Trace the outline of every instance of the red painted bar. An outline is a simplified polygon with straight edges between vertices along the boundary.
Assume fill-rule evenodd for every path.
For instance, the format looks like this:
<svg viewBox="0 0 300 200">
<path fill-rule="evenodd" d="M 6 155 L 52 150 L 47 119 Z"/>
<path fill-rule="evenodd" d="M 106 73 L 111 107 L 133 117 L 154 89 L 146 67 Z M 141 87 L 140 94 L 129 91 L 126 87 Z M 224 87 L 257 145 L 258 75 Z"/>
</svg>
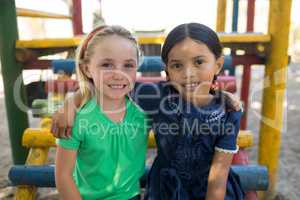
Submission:
<svg viewBox="0 0 300 200">
<path fill-rule="evenodd" d="M 82 4 L 81 0 L 72 0 L 73 4 L 72 13 L 73 32 L 75 36 L 78 35 L 82 35 L 83 33 L 82 16 Z"/>
<path fill-rule="evenodd" d="M 51 69 L 51 62 L 53 61 L 49 60 L 34 60 L 26 63 L 24 63 L 24 68 L 22 69 Z"/>
<path fill-rule="evenodd" d="M 264 58 L 260 58 L 255 55 L 241 55 L 237 56 L 234 56 L 232 66 L 241 65 L 252 64 L 250 65 L 259 64 L 263 64 L 265 63 Z M 32 60 L 32 61 L 24 63 L 24 69 L 47 69 L 51 68 L 51 64 L 52 60 Z"/>
<path fill-rule="evenodd" d="M 254 24 L 255 8 L 255 0 L 248 0 L 247 17 L 247 31 L 252 32 L 254 31 Z"/>
<path fill-rule="evenodd" d="M 247 127 L 247 122 L 249 94 L 250 89 L 251 73 L 251 64 L 249 63 L 245 64 L 244 64 L 242 80 L 241 93 L 241 99 L 244 103 L 244 110 L 245 112 L 241 120 L 241 124 L 240 126 L 242 130 L 246 129 Z M 255 6 L 255 0 L 248 0 L 247 19 L 247 32 L 253 32 L 254 28 L 254 24 Z"/>
<path fill-rule="evenodd" d="M 264 58 L 260 58 L 256 55 L 235 55 L 232 60 L 233 60 L 232 66 L 233 64 L 233 66 L 240 65 L 248 65 L 263 64 L 265 63 L 265 59 Z"/>
<path fill-rule="evenodd" d="M 244 64 L 242 80 L 241 93 L 241 98 L 244 103 L 244 114 L 241 120 L 241 124 L 240 126 L 242 130 L 247 128 L 247 126 L 248 104 L 251 78 L 251 62 Z M 255 5 L 255 0 L 248 0 L 247 17 L 247 32 L 253 32 L 254 28 Z M 249 157 L 248 153 L 244 150 L 240 150 L 239 153 L 241 152 L 243 155 L 243 159 L 241 160 L 236 160 L 236 164 L 241 164 L 245 165 L 249 164 L 249 162 L 248 157 Z M 247 191 L 246 194 L 245 199 L 248 200 L 258 200 L 258 196 L 256 191 Z M 258 58 L 257 55 L 256 58 Z M 250 57 L 249 60 L 251 59 Z M 235 156 L 238 157 L 240 156 Z"/>
<path fill-rule="evenodd" d="M 47 81 L 45 85 L 45 90 L 47 93 L 52 92 L 58 93 L 60 94 L 64 94 L 68 92 L 73 92 L 77 90 L 79 88 L 77 80 L 69 79 L 67 80 L 55 80 Z"/>
</svg>

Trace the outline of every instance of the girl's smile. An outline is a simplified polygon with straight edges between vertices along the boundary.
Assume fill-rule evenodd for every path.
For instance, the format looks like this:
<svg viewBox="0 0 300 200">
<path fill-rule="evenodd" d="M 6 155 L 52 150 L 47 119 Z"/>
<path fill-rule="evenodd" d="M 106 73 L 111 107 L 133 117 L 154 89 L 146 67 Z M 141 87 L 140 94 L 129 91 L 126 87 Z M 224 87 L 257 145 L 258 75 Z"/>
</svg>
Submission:
<svg viewBox="0 0 300 200">
<path fill-rule="evenodd" d="M 192 82 L 188 83 L 182 84 L 182 88 L 183 87 L 185 91 L 191 92 L 195 91 L 195 90 L 200 84 L 200 82 Z"/>
<path fill-rule="evenodd" d="M 120 90 L 125 88 L 126 86 L 127 88 L 127 84 L 108 84 L 108 87 L 112 88 L 110 89 Z"/>
</svg>

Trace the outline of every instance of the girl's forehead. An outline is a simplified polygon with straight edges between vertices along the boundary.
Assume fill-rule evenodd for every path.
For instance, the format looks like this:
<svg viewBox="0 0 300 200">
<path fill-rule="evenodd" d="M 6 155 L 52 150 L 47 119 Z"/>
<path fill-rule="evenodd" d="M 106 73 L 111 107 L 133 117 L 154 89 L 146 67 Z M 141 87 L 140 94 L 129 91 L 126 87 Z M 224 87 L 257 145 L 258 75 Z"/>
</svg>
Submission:
<svg viewBox="0 0 300 200">
<path fill-rule="evenodd" d="M 127 38 L 122 36 L 117 35 L 113 34 L 115 35 L 108 35 L 104 36 L 98 40 L 95 46 L 98 47 L 112 48 L 120 46 L 124 46 L 132 48 L 136 48 L 135 47 L 134 43 Z"/>
<path fill-rule="evenodd" d="M 133 42 L 126 38 L 124 38 L 120 36 L 106 36 L 99 40 L 98 43 L 95 45 L 94 50 L 94 54 L 101 57 L 102 56 L 114 56 L 121 57 L 125 56 L 126 57 L 137 57 L 137 48 L 135 44 Z"/>
<path fill-rule="evenodd" d="M 190 38 L 185 38 L 185 39 L 179 42 L 173 46 L 168 55 L 169 58 L 174 57 L 179 57 L 189 55 L 193 56 L 193 55 L 197 56 L 198 55 L 208 55 L 212 54 L 206 44 L 200 41 L 194 40 Z"/>
</svg>

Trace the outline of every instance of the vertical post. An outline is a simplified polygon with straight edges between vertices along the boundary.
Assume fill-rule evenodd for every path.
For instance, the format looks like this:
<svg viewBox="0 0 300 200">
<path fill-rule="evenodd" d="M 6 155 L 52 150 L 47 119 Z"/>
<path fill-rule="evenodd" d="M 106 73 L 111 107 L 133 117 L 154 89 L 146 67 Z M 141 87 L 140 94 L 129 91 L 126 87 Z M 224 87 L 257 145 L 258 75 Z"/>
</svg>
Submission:
<svg viewBox="0 0 300 200">
<path fill-rule="evenodd" d="M 82 4 L 81 0 L 73 0 L 72 9 L 72 18 L 73 28 L 73 32 L 75 36 L 78 35 L 82 35 L 83 33 L 82 16 Z"/>
<path fill-rule="evenodd" d="M 241 98 L 244 104 L 244 111 L 245 111 L 241 121 L 241 129 L 243 130 L 247 128 L 247 124 L 248 108 L 249 90 L 250 86 L 251 74 L 251 65 L 247 64 L 248 65 L 244 65 L 243 70 L 242 82 L 241 91 Z M 248 0 L 247 15 L 247 32 L 253 32 L 254 30 L 254 26 L 255 6 L 255 0 Z"/>
<path fill-rule="evenodd" d="M 21 141 L 23 132 L 28 126 L 28 120 L 27 113 L 20 110 L 16 104 L 14 97 L 14 85 L 16 81 L 22 74 L 22 66 L 17 63 L 15 56 L 15 43 L 18 37 L 16 14 L 15 0 L 2 0 L 0 8 L 0 55 L 2 67 L 2 71 L 4 87 L 6 108 L 10 138 L 11 150 L 12 150 L 13 162 L 16 164 L 24 164 L 27 156 L 28 152 L 22 145 Z M 23 80 L 22 80 L 21 90 L 22 94 L 21 95 L 23 99 L 22 102 L 25 100 Z"/>
<path fill-rule="evenodd" d="M 255 8 L 255 0 L 248 0 L 247 9 L 247 32 L 253 32 L 254 30 L 254 24 Z"/>
<path fill-rule="evenodd" d="M 232 32 L 237 32 L 238 30 L 238 21 L 239 5 L 239 0 L 233 0 L 232 18 Z M 235 66 L 232 66 L 233 69 L 229 71 L 229 75 L 234 76 L 235 76 Z M 236 56 L 236 49 L 232 48 L 231 50 L 231 54 L 232 58 Z"/>
<path fill-rule="evenodd" d="M 239 7 L 239 0 L 233 0 L 233 4 L 232 17 L 232 30 L 233 32 L 237 32 L 238 30 L 238 23 Z"/>
<path fill-rule="evenodd" d="M 258 160 L 259 164 L 266 165 L 269 171 L 269 190 L 262 195 L 266 199 L 270 199 L 274 197 L 277 178 L 278 162 L 280 155 L 281 134 L 283 122 L 283 105 L 285 98 L 286 79 L 287 73 L 288 55 L 287 53 L 288 47 L 290 20 L 291 4 L 292 0 L 288 0 L 284 1 L 280 0 L 270 0 L 268 33 L 271 35 L 271 45 L 270 52 L 265 69 L 263 96 L 262 105 L 262 113 L 260 125 L 259 150 Z"/>
<path fill-rule="evenodd" d="M 227 0 L 218 0 L 217 5 L 217 13 L 216 30 L 218 32 L 225 32 L 226 16 L 226 12 Z"/>
</svg>

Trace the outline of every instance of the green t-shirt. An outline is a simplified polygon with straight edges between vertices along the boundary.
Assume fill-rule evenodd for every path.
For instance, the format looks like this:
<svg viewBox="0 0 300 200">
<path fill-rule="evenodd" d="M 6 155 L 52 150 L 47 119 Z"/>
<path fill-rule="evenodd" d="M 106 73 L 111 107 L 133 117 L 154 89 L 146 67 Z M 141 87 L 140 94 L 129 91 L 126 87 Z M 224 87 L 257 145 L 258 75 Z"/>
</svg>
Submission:
<svg viewBox="0 0 300 200">
<path fill-rule="evenodd" d="M 147 145 L 148 131 L 146 115 L 143 111 L 130 100 L 126 97 L 126 113 L 124 119 L 121 123 L 116 123 L 112 121 L 102 112 L 101 108 L 97 103 L 96 98 L 92 98 L 83 106 L 77 114 L 74 123 L 72 131 L 72 137 L 69 139 L 58 139 L 57 144 L 66 149 L 77 150 L 77 158 L 73 174 L 74 181 L 76 184 L 83 199 L 94 200 L 94 199 L 117 200 L 126 200 L 131 198 L 140 193 L 139 179 L 144 174 L 145 166 L 145 160 Z"/>
</svg>

